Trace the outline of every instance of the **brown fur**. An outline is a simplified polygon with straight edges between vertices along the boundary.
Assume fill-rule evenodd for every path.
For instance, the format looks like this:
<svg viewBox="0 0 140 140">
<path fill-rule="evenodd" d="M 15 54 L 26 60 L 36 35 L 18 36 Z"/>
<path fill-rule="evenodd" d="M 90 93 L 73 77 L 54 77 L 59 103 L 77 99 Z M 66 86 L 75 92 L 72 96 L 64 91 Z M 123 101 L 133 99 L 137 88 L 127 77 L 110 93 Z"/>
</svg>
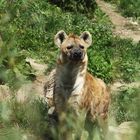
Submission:
<svg viewBox="0 0 140 140">
<path fill-rule="evenodd" d="M 60 31 L 55 37 L 56 44 L 60 47 L 60 54 L 57 61 L 56 75 L 55 79 L 54 94 L 54 101 L 56 110 L 59 115 L 60 116 L 62 112 L 64 112 L 70 108 L 72 107 L 75 112 L 77 112 L 80 110 L 85 110 L 85 111 L 90 119 L 94 122 L 94 121 L 98 121 L 98 123 L 103 129 L 107 129 L 106 124 L 108 109 L 110 99 L 109 94 L 109 93 L 105 84 L 101 79 L 96 78 L 89 73 L 87 71 L 87 65 L 88 61 L 87 54 L 87 49 L 91 44 L 91 37 L 89 33 L 88 32 L 84 32 L 80 37 L 74 35 L 70 35 L 68 36 L 62 31 Z M 84 54 L 84 58 L 80 61 L 73 61 L 69 60 L 68 56 L 69 56 L 71 52 L 66 46 L 73 45 L 75 48 L 80 46 L 78 45 L 83 45 L 84 47 L 85 48 L 81 49 Z M 61 43 L 56 39 L 59 39 L 59 34 L 65 35 L 63 39 L 61 37 L 62 41 Z M 57 42 L 60 43 L 61 44 L 57 44 Z"/>
<path fill-rule="evenodd" d="M 82 95 L 81 106 L 82 108 L 86 108 L 86 110 L 90 111 L 90 115 L 91 114 L 93 118 L 97 118 L 95 117 L 100 116 L 105 119 L 107 116 L 108 109 L 109 103 L 109 96 L 106 86 L 102 80 L 94 77 L 90 74 L 87 71 L 86 75 L 84 89 L 84 91 Z"/>
</svg>

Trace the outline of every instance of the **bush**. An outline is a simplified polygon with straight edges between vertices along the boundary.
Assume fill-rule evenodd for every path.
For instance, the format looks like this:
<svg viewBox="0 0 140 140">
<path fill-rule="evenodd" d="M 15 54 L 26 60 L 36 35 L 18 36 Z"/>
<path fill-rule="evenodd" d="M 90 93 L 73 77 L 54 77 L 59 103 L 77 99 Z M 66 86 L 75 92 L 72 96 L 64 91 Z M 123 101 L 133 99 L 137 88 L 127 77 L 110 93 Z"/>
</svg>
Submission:
<svg viewBox="0 0 140 140">
<path fill-rule="evenodd" d="M 138 88 L 134 88 L 122 87 L 120 93 L 118 93 L 115 95 L 113 95 L 113 105 L 112 112 L 114 112 L 114 116 L 115 116 L 117 122 L 120 123 L 126 121 L 134 121 L 134 120 L 136 121 L 138 117 L 137 111 L 136 107 L 139 102 L 139 90 Z"/>
<path fill-rule="evenodd" d="M 93 38 L 93 45 L 89 48 L 88 52 L 89 56 L 89 66 L 88 68 L 91 73 L 103 79 L 107 82 L 111 82 L 115 78 L 119 78 L 123 77 L 126 81 L 133 81 L 135 76 L 134 71 L 138 69 L 133 65 L 135 65 L 132 60 L 134 58 L 136 63 L 138 62 L 134 55 L 132 57 L 133 52 L 138 57 L 135 52 L 139 50 L 139 45 L 135 45 L 130 41 L 118 39 L 114 38 L 112 34 L 112 26 L 110 22 L 106 16 L 97 8 L 92 18 L 88 18 L 79 12 L 74 13 L 68 12 L 64 12 L 59 8 L 53 5 L 51 5 L 46 1 L 39 2 L 41 1 L 35 0 L 37 1 L 22 1 L 18 2 L 10 1 L 3 1 L 3 3 L 0 7 L 1 16 L 0 29 L 1 35 L 3 42 L 2 53 L 1 58 L 2 65 L 0 66 L 5 72 L 8 66 L 8 71 L 12 70 L 11 74 L 15 75 L 15 78 L 12 79 L 15 80 L 17 76 L 16 76 L 15 67 L 27 78 L 34 74 L 30 67 L 26 64 L 25 59 L 27 56 L 32 57 L 40 59 L 51 67 L 53 67 L 56 59 L 57 47 L 54 47 L 53 39 L 56 32 L 62 29 L 68 33 L 72 32 L 80 35 L 81 31 L 88 30 L 92 34 Z M 7 81 L 9 80 L 3 80 L 7 77 L 0 76 L 1 81 Z M 114 58 L 114 53 L 116 54 L 115 59 Z M 8 48 L 4 50 L 3 48 Z M 10 65 L 12 61 L 12 66 Z M 129 52 L 126 54 L 125 52 Z M 11 61 L 9 64 L 9 60 Z M 116 73 L 118 74 L 116 77 Z M 20 53 L 18 52 L 23 51 Z"/>
<path fill-rule="evenodd" d="M 139 18 L 140 16 L 140 7 L 139 9 L 140 5 L 140 1 L 138 0 L 133 1 L 135 0 L 105 0 L 103 1 L 111 2 L 117 5 L 118 9 L 120 10 L 123 15 L 123 16 L 130 17 Z"/>
<path fill-rule="evenodd" d="M 113 77 L 116 79 L 123 79 L 124 81 L 131 82 L 136 80 L 136 77 L 139 77 L 140 68 L 139 64 L 140 58 L 137 52 L 139 52 L 140 50 L 140 45 L 139 43 L 137 44 L 128 39 L 121 39 L 117 37 L 113 39 L 113 46 L 112 44 L 113 53 L 114 57 L 112 61 L 113 68 L 113 72 L 111 72 L 115 75 Z"/>
<path fill-rule="evenodd" d="M 140 1 L 138 0 L 132 1 L 134 0 L 120 0 L 119 8 L 123 14 L 125 16 L 132 17 L 136 17 L 136 18 L 140 17 L 140 7 L 139 9 L 140 5 Z"/>
<path fill-rule="evenodd" d="M 60 7 L 64 10 L 66 11 L 75 12 L 82 13 L 87 15 L 92 13 L 93 14 L 96 9 L 97 5 L 95 1 L 96 0 L 76 0 L 78 1 L 72 0 L 62 0 L 64 1 L 60 0 L 50 0 L 51 3 L 55 4 Z"/>
<path fill-rule="evenodd" d="M 89 66 L 89 70 L 94 74 L 98 73 L 97 75 L 103 78 L 108 82 L 111 78 L 110 74 L 111 68 L 109 60 L 106 60 L 106 56 L 101 57 L 101 62 L 98 61 L 98 55 L 103 54 L 104 56 L 104 46 L 110 46 L 112 37 L 111 29 L 111 25 L 109 21 L 105 15 L 98 9 L 94 13 L 95 19 L 89 19 L 85 16 L 79 13 L 75 13 L 75 14 L 67 12 L 68 13 L 63 13 L 60 8 L 51 5 L 46 1 L 41 2 L 36 0 L 37 1 L 30 1 L 10 2 L 8 1 L 4 2 L 1 8 L 2 17 L 4 18 L 8 16 L 8 20 L 3 24 L 1 24 L 1 33 L 2 39 L 8 41 L 11 36 L 15 37 L 11 40 L 14 40 L 15 44 L 13 48 L 18 49 L 18 51 L 23 50 L 28 51 L 25 56 L 30 56 L 41 59 L 45 62 L 49 64 L 53 65 L 56 59 L 57 47 L 54 47 L 53 38 L 57 31 L 63 29 L 68 33 L 72 32 L 80 35 L 82 31 L 86 30 L 90 31 L 93 36 L 93 44 L 88 52 L 95 52 L 95 58 L 98 62 L 94 63 L 92 60 L 94 57 L 92 53 L 89 53 L 91 62 Z M 101 63 L 105 60 L 104 64 Z M 100 66 L 99 70 L 96 69 Z M 106 66 L 108 67 L 106 71 Z M 22 71 L 23 75 L 25 73 Z"/>
</svg>

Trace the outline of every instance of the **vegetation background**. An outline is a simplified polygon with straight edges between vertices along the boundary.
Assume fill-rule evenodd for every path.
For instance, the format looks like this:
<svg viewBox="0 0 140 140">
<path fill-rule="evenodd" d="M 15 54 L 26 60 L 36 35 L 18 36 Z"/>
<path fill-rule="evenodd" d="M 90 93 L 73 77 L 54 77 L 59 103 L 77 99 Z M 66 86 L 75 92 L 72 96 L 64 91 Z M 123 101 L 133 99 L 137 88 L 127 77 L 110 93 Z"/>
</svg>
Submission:
<svg viewBox="0 0 140 140">
<path fill-rule="evenodd" d="M 41 98 L 34 98 L 31 96 L 25 103 L 18 102 L 17 98 L 17 94 L 20 88 L 25 84 L 34 82 L 36 75 L 35 71 L 26 60 L 28 57 L 40 60 L 41 63 L 46 63 L 48 67 L 45 72 L 46 74 L 55 67 L 56 55 L 58 51 L 57 47 L 54 46 L 53 39 L 54 35 L 60 30 L 62 29 L 69 33 L 73 32 L 80 35 L 81 32 L 87 30 L 92 34 L 93 40 L 93 44 L 88 51 L 89 61 L 88 70 L 94 75 L 103 79 L 106 83 L 110 84 L 116 81 L 122 81 L 127 83 L 140 81 L 140 42 L 138 43 L 133 42 L 132 39 L 122 39 L 118 36 L 114 36 L 112 32 L 113 26 L 109 19 L 98 7 L 95 0 L 62 0 L 64 1 L 58 0 L 22 0 L 16 1 L 10 0 L 1 0 L 0 3 L 0 84 L 1 88 L 6 85 L 10 90 L 10 97 L 5 99 L 2 90 L 0 90 L 0 140 L 38 140 L 49 139 L 50 135 L 56 138 L 57 129 L 49 119 L 47 111 L 48 107 L 45 101 Z M 110 116 L 114 118 L 115 122 L 119 124 L 125 121 L 137 121 L 140 125 L 140 114 L 138 106 L 139 104 L 139 97 L 140 89 L 135 87 L 122 87 L 120 91 L 115 94 L 112 93 L 112 105 L 110 111 Z M 111 0 L 105 0 L 116 3 L 124 16 L 132 16 L 139 19 L 140 17 L 140 2 L 137 0 L 134 1 L 130 0 L 119 0 L 115 1 Z M 71 122 L 71 118 L 68 123 L 73 127 L 80 128 Z"/>
<path fill-rule="evenodd" d="M 125 17 L 134 17 L 135 19 L 139 18 L 140 13 L 139 4 L 140 6 L 140 1 L 138 0 L 132 1 L 134 0 L 106 0 L 104 1 L 110 2 L 116 4 L 119 9 Z"/>
</svg>

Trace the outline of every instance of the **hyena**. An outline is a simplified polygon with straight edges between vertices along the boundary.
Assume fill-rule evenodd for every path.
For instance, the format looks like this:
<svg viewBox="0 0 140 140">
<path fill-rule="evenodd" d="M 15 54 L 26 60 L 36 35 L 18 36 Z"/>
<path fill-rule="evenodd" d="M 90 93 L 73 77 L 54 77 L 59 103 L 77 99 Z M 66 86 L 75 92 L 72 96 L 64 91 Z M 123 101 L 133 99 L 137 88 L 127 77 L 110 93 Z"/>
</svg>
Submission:
<svg viewBox="0 0 140 140">
<path fill-rule="evenodd" d="M 105 139 L 107 131 L 107 116 L 109 104 L 110 100 L 109 93 L 105 84 L 102 80 L 92 76 L 87 70 L 88 59 L 87 54 L 87 50 L 89 46 L 91 46 L 92 42 L 92 38 L 91 34 L 87 31 L 84 32 L 79 36 L 72 34 L 68 35 L 62 30 L 55 35 L 54 41 L 56 45 L 60 48 L 60 53 L 57 60 L 56 71 L 54 89 L 54 102 L 56 111 L 59 117 L 64 113 L 62 112 L 67 112 L 68 108 L 74 111 L 78 114 L 77 112 L 81 110 L 84 110 L 86 114 L 85 124 L 85 128 L 89 131 L 89 135 L 88 139 L 93 139 L 93 129 L 95 124 L 99 124 L 97 125 L 102 129 L 102 133 Z M 68 139 L 66 137 L 62 139 Z"/>
</svg>

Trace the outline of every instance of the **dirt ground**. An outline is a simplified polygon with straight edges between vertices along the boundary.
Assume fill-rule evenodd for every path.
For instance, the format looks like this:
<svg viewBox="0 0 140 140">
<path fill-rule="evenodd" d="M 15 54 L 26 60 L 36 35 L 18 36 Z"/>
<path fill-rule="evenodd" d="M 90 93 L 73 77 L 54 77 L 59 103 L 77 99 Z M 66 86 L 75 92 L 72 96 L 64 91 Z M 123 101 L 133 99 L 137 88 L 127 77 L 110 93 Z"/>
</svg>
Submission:
<svg viewBox="0 0 140 140">
<path fill-rule="evenodd" d="M 131 38 L 134 40 L 132 41 L 139 42 L 140 40 L 140 26 L 137 22 L 133 22 L 133 21 L 122 16 L 117 10 L 114 6 L 109 3 L 105 2 L 101 0 L 96 0 L 97 3 L 101 10 L 108 15 L 110 19 L 114 26 L 114 31 L 113 31 L 115 35 L 117 35 L 123 38 Z"/>
</svg>

